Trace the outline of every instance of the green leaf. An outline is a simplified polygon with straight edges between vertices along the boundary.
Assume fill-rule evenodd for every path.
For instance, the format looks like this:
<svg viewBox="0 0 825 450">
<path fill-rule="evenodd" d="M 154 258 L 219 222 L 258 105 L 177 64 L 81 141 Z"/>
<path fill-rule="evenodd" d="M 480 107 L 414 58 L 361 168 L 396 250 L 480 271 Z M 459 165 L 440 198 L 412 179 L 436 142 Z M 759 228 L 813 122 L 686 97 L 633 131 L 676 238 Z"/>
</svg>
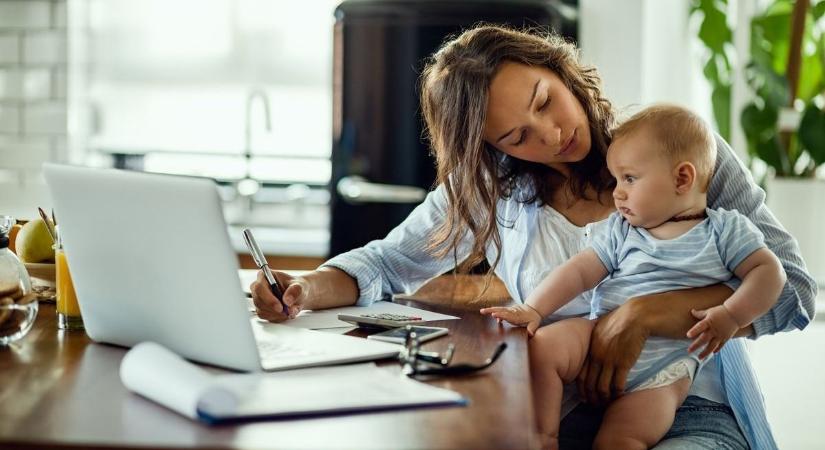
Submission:
<svg viewBox="0 0 825 450">
<path fill-rule="evenodd" d="M 785 73 L 789 47 L 792 6 L 786 2 L 774 2 L 767 11 L 760 15 L 754 17 L 752 24 L 751 44 L 752 52 L 756 49 L 769 55 L 770 65 L 775 71 L 781 74 Z M 760 58 L 765 58 L 764 53 Z"/>
<path fill-rule="evenodd" d="M 755 144 L 755 150 L 756 156 L 775 169 L 777 175 L 784 176 L 791 174 L 791 169 L 777 134 L 774 134 L 769 137 L 759 139 Z"/>
<path fill-rule="evenodd" d="M 809 153 L 817 165 L 825 164 L 825 110 L 818 108 L 814 102 L 809 102 L 803 114 L 799 127 L 799 140 Z"/>
<path fill-rule="evenodd" d="M 777 107 L 789 105 L 789 89 L 787 79 L 783 76 L 777 73 L 770 67 L 753 60 L 746 68 L 745 74 L 750 86 L 764 102 Z"/>
<path fill-rule="evenodd" d="M 797 0 L 775 0 L 768 5 L 765 11 L 764 15 L 781 15 L 786 14 L 788 15 L 792 14 L 794 4 Z"/>
<path fill-rule="evenodd" d="M 743 110 L 741 116 L 741 124 L 748 143 L 749 153 L 763 161 L 774 169 L 778 175 L 786 175 L 790 173 L 790 163 L 779 139 L 777 128 L 778 110 L 766 104 L 762 109 L 754 103 L 750 103 Z"/>
<path fill-rule="evenodd" d="M 807 103 L 822 90 L 823 76 L 822 56 L 814 52 L 807 55 L 804 55 L 801 64 L 800 77 L 797 92 L 797 97 Z"/>
<path fill-rule="evenodd" d="M 716 85 L 712 92 L 712 103 L 715 119 L 719 133 L 726 141 L 730 140 L 731 99 L 731 89 L 730 85 Z"/>
<path fill-rule="evenodd" d="M 725 13 L 714 6 L 712 1 L 706 6 L 703 1 L 702 10 L 704 14 L 704 19 L 701 24 L 698 36 L 707 47 L 714 53 L 723 53 L 725 43 L 731 42 L 732 34 L 727 25 Z"/>
<path fill-rule="evenodd" d="M 762 138 L 776 133 L 777 127 L 778 113 L 777 109 L 769 107 L 760 108 L 755 103 L 749 103 L 743 110 L 740 118 L 743 131 L 746 137 L 750 141 L 756 141 Z"/>
<path fill-rule="evenodd" d="M 806 17 L 804 34 L 803 34 L 801 46 L 801 57 L 800 74 L 798 82 L 797 97 L 806 103 L 821 91 L 823 86 L 822 82 L 823 72 L 823 49 L 821 43 L 825 36 L 824 30 L 825 24 L 817 24 L 810 12 Z"/>
<path fill-rule="evenodd" d="M 819 20 L 825 13 L 825 0 L 821 0 L 815 5 L 811 8 L 811 12 L 813 16 L 814 20 Z"/>
<path fill-rule="evenodd" d="M 757 40 L 752 41 L 751 54 L 751 63 L 759 65 L 765 67 L 772 67 L 773 62 L 773 58 L 769 50 L 767 45 L 758 45 Z"/>
<path fill-rule="evenodd" d="M 760 28 L 762 37 L 770 43 L 785 42 L 789 41 L 790 37 L 791 19 L 792 8 L 786 10 L 768 11 L 753 18 L 753 26 Z"/>
<path fill-rule="evenodd" d="M 703 69 L 703 73 L 706 79 L 713 85 L 717 84 L 719 81 L 719 74 L 717 66 L 714 57 L 710 57 L 706 63 Z"/>
</svg>

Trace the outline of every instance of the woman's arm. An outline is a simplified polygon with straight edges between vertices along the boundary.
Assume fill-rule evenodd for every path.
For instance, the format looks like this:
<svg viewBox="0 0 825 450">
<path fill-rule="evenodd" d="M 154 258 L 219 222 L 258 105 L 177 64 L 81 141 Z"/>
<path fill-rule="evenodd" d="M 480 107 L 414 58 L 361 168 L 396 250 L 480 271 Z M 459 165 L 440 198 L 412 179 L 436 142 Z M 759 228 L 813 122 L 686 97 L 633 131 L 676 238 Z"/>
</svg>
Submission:
<svg viewBox="0 0 825 450">
<path fill-rule="evenodd" d="M 317 270 L 300 277 L 292 277 L 282 273 L 275 273 L 280 283 L 285 287 L 284 300 L 293 316 L 303 309 L 320 309 L 354 304 L 365 305 L 395 293 L 413 292 L 430 279 L 454 267 L 456 259 L 460 261 L 468 255 L 472 242 L 469 234 L 461 241 L 455 257 L 437 258 L 427 248 L 432 230 L 440 226 L 446 216 L 446 197 L 440 185 L 398 226 L 390 232 L 386 238 L 370 242 L 365 246 L 334 257 L 325 263 Z M 259 316 L 267 320 L 278 322 L 288 319 L 281 311 L 280 304 L 271 293 L 265 280 L 260 277 L 252 286 L 253 297 Z"/>
<path fill-rule="evenodd" d="M 597 404 L 604 403 L 624 392 L 628 373 L 638 358 L 648 337 L 657 336 L 683 340 L 687 332 L 697 321 L 691 314 L 691 309 L 706 309 L 721 304 L 733 294 L 733 290 L 723 284 L 704 287 L 642 296 L 630 300 L 619 308 L 599 318 L 591 336 L 589 354 L 579 374 L 577 381 L 581 396 L 589 402 Z M 749 335 L 753 331 L 750 325 L 741 329 L 737 336 Z"/>
<path fill-rule="evenodd" d="M 726 300 L 720 305 L 708 309 L 692 311 L 693 316 L 701 320 L 687 332 L 687 338 L 695 339 L 687 349 L 691 353 L 704 347 L 704 353 L 718 353 L 728 340 L 734 336 L 741 328 L 750 324 L 756 319 L 766 313 L 776 302 L 786 282 L 786 277 L 778 258 L 769 250 L 763 247 L 749 255 L 735 269 L 736 276 L 743 281 L 741 286 Z"/>
<path fill-rule="evenodd" d="M 439 185 L 435 190 L 429 193 L 423 203 L 416 207 L 409 216 L 383 239 L 373 241 L 362 247 L 339 255 L 324 263 L 321 267 L 336 268 L 346 273 L 357 282 L 358 293 L 357 305 L 365 305 L 397 293 L 413 293 L 429 280 L 455 267 L 456 263 L 461 261 L 469 255 L 473 237 L 468 232 L 460 242 L 455 255 L 451 253 L 442 258 L 434 256 L 428 248 L 432 231 L 441 226 L 447 215 L 447 199 L 443 186 Z"/>
<path fill-rule="evenodd" d="M 729 210 L 734 209 L 748 218 L 764 235 L 766 245 L 779 259 L 787 276 L 787 280 L 777 303 L 765 314 L 753 322 L 754 337 L 795 329 L 804 329 L 814 316 L 817 287 L 815 281 L 807 272 L 796 242 L 775 218 L 764 203 L 765 192 L 755 184 L 750 173 L 737 158 L 728 144 L 720 137 L 716 135 L 717 147 L 717 163 L 714 175 L 708 190 L 708 203 L 713 209 L 723 208 Z M 733 288 L 738 287 L 737 279 L 728 284 Z"/>
</svg>

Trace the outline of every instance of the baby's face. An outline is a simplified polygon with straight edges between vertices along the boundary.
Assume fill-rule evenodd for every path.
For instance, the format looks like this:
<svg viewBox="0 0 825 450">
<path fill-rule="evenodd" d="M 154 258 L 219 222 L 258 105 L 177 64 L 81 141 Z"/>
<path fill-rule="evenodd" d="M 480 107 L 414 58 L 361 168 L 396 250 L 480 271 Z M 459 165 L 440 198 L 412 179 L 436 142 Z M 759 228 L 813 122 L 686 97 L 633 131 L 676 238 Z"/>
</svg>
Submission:
<svg viewBox="0 0 825 450">
<path fill-rule="evenodd" d="M 657 142 L 645 127 L 613 141 L 608 149 L 607 158 L 608 167 L 617 182 L 613 195 L 616 208 L 633 226 L 651 228 L 658 226 L 671 218 L 676 208 L 676 179 L 671 162 L 665 157 Z"/>
</svg>

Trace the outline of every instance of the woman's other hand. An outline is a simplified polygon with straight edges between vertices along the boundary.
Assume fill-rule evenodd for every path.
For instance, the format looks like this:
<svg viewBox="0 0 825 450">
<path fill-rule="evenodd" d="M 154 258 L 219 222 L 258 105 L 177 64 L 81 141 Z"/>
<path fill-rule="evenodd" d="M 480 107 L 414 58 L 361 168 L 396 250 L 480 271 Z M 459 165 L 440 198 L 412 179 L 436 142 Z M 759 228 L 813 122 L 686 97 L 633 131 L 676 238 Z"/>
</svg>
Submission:
<svg viewBox="0 0 825 450">
<path fill-rule="evenodd" d="M 529 335 L 532 337 L 540 325 L 542 318 L 538 312 L 530 306 L 523 304 L 507 307 L 496 307 L 482 308 L 480 311 L 481 314 L 490 315 L 499 321 L 503 320 L 513 325 L 518 326 L 526 327 Z"/>
<path fill-rule="evenodd" d="M 649 334 L 648 330 L 642 326 L 636 306 L 638 302 L 630 301 L 621 307 L 599 318 L 591 334 L 590 349 L 577 379 L 577 384 L 582 399 L 593 404 L 603 404 L 624 392 L 628 373 L 638 358 Z"/>
<path fill-rule="evenodd" d="M 694 317 L 700 321 L 689 330 L 686 335 L 689 338 L 695 338 L 688 348 L 688 352 L 692 353 L 704 347 L 698 358 L 703 359 L 714 353 L 718 353 L 727 341 L 733 337 L 740 328 L 736 321 L 724 305 L 719 305 L 714 307 L 702 310 L 692 310 L 691 312 Z"/>
<path fill-rule="evenodd" d="M 250 286 L 251 292 L 257 315 L 261 318 L 273 322 L 281 322 L 296 317 L 306 303 L 306 295 L 308 291 L 308 287 L 301 277 L 294 277 L 282 272 L 272 271 L 273 275 L 277 280 L 281 287 L 285 287 L 283 294 L 283 300 L 289 311 L 289 315 L 284 314 L 282 305 L 272 292 L 270 286 L 263 273 L 259 271 L 257 278 Z"/>
</svg>

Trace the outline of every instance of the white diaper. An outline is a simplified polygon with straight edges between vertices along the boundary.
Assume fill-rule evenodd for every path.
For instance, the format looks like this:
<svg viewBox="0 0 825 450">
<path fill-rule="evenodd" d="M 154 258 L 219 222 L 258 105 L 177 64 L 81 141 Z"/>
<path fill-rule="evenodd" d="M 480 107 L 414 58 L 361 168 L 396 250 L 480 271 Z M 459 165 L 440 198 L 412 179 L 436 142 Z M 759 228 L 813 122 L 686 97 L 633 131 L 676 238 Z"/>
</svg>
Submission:
<svg viewBox="0 0 825 450">
<path fill-rule="evenodd" d="M 677 361 L 664 368 L 653 377 L 645 381 L 641 384 L 630 391 L 631 392 L 662 387 L 669 385 L 688 376 L 692 382 L 698 366 L 698 362 L 694 359 L 690 358 L 686 358 Z"/>
</svg>

